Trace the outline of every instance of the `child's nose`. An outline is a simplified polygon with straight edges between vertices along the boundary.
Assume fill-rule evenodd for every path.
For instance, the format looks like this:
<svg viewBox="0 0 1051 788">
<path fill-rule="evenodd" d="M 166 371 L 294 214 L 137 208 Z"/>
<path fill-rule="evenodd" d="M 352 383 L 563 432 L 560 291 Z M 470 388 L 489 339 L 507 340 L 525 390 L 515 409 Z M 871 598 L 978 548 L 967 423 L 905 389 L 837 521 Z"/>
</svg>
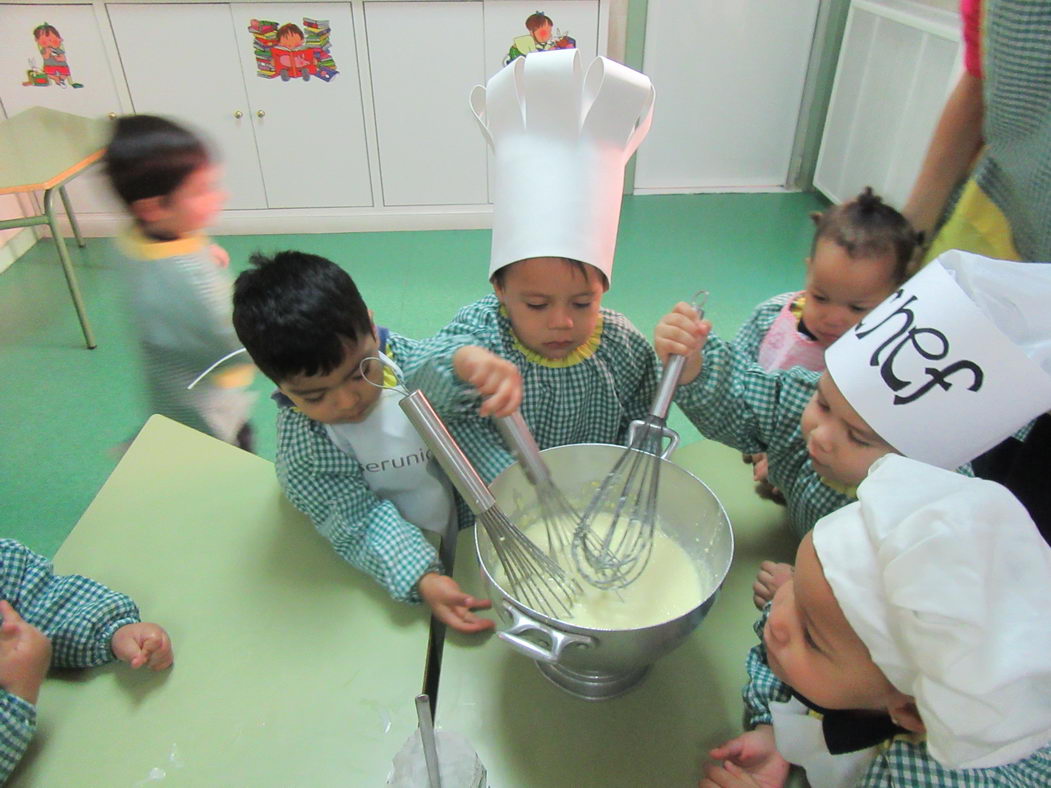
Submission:
<svg viewBox="0 0 1051 788">
<path fill-rule="evenodd" d="M 831 430 L 827 425 L 819 424 L 810 431 L 809 438 L 819 450 L 826 452 L 831 448 L 830 434 Z"/>
<path fill-rule="evenodd" d="M 564 309 L 556 308 L 551 311 L 551 317 L 550 326 L 553 328 L 572 328 L 573 324 L 572 316 L 568 309 Z"/>
</svg>

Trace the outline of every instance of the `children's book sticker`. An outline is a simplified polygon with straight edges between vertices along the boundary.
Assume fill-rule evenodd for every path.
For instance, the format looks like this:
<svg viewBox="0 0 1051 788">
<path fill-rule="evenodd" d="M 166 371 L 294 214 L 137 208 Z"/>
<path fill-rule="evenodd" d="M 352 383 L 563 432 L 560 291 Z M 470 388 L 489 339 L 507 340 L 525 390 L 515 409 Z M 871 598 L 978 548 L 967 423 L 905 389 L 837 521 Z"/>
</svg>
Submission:
<svg viewBox="0 0 1051 788">
<path fill-rule="evenodd" d="M 281 25 L 277 21 L 252 19 L 248 29 L 253 36 L 253 44 L 258 76 L 267 79 L 279 78 L 286 82 L 296 78 L 307 82 L 314 76 L 328 83 L 339 73 L 330 50 L 331 29 L 328 20 L 302 18 L 302 26 L 289 22 Z"/>
<path fill-rule="evenodd" d="M 62 87 L 83 88 L 83 84 L 73 81 L 61 34 L 53 25 L 44 22 L 33 29 L 32 34 L 40 55 L 40 60 L 29 58 L 26 81 L 22 82 L 23 86 L 47 87 L 52 85 Z"/>
<path fill-rule="evenodd" d="M 514 38 L 509 51 L 503 62 L 506 65 L 518 58 L 536 52 L 555 49 L 576 49 L 576 40 L 565 33 L 554 28 L 554 22 L 542 12 L 538 11 L 525 19 L 525 26 L 528 33 Z"/>
</svg>

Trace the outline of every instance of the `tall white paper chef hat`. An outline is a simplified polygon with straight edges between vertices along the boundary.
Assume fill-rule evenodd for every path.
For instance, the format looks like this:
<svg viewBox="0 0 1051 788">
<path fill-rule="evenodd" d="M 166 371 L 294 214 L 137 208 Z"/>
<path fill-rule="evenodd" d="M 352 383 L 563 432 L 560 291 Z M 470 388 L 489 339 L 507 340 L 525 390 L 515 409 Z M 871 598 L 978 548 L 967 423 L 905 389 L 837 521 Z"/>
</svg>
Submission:
<svg viewBox="0 0 1051 788">
<path fill-rule="evenodd" d="M 494 211 L 489 275 L 512 262 L 534 257 L 565 257 L 593 265 L 611 279 L 626 162 L 649 130 L 655 90 L 646 76 L 606 58 L 596 57 L 584 72 L 577 49 L 533 53 L 513 61 L 490 79 L 486 87 L 476 86 L 470 94 L 470 105 L 494 154 Z"/>
<path fill-rule="evenodd" d="M 945 468 L 955 468 L 981 454 L 1051 407 L 1051 264 L 1001 261 L 955 250 L 941 254 L 826 350 L 825 359 L 828 372 L 851 405 L 876 433 L 906 456 Z"/>
<path fill-rule="evenodd" d="M 885 675 L 898 690 L 914 697 L 926 729 L 929 754 L 947 768 L 987 768 L 1023 759 L 1051 740 L 1051 552 L 1021 504 L 1003 486 L 936 468 L 894 454 L 878 459 L 858 489 L 858 501 L 821 519 L 813 529 L 813 542 L 829 584 L 845 616 Z"/>
</svg>

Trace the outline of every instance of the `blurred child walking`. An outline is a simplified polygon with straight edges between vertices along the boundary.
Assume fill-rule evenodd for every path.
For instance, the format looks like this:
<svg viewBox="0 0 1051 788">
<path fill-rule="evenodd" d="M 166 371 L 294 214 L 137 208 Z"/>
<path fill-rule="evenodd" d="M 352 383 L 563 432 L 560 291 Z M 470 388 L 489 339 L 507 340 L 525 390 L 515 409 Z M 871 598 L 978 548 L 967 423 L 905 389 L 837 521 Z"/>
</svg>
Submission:
<svg viewBox="0 0 1051 788">
<path fill-rule="evenodd" d="M 247 389 L 253 375 L 252 366 L 241 362 L 220 368 L 189 391 L 186 387 L 213 362 L 240 347 L 231 322 L 232 279 L 225 269 L 230 258 L 202 233 L 217 217 L 227 196 L 220 186 L 221 170 L 196 134 L 169 120 L 155 116 L 137 115 L 119 118 L 105 157 L 106 171 L 113 188 L 130 212 L 133 223 L 117 240 L 146 376 L 150 413 L 158 413 L 251 451 L 253 435 L 248 420 L 254 397 Z"/>
</svg>

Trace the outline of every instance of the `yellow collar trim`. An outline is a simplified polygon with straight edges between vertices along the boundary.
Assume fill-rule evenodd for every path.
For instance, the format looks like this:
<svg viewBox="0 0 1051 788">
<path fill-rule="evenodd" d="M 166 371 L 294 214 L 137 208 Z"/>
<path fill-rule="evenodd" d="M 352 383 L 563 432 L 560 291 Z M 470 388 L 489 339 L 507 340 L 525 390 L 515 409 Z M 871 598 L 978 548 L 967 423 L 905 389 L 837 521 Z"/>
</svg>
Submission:
<svg viewBox="0 0 1051 788">
<path fill-rule="evenodd" d="M 791 304 L 789 308 L 790 313 L 799 321 L 802 320 L 806 299 L 805 293 L 798 296 Z"/>
<path fill-rule="evenodd" d="M 820 481 L 826 486 L 837 492 L 853 499 L 857 498 L 858 485 L 850 485 L 823 477 L 819 476 Z"/>
<path fill-rule="evenodd" d="M 157 241 L 149 238 L 143 234 L 140 228 L 133 226 L 117 237 L 118 248 L 130 257 L 141 260 L 155 260 L 197 253 L 207 245 L 210 240 L 204 235 L 193 235 L 171 241 Z"/>
<path fill-rule="evenodd" d="M 382 384 L 384 388 L 395 388 L 398 384 L 397 376 L 394 371 L 384 363 L 383 368 L 383 377 Z"/>
<path fill-rule="evenodd" d="M 587 340 L 569 353 L 566 357 L 557 359 L 548 358 L 525 346 L 515 333 L 513 327 L 509 328 L 514 347 L 531 363 L 548 368 L 566 368 L 574 366 L 592 357 L 600 346 L 604 322 L 601 312 L 597 318 L 594 330 Z M 502 303 L 499 308 L 499 314 L 509 320 L 509 316 Z"/>
</svg>

